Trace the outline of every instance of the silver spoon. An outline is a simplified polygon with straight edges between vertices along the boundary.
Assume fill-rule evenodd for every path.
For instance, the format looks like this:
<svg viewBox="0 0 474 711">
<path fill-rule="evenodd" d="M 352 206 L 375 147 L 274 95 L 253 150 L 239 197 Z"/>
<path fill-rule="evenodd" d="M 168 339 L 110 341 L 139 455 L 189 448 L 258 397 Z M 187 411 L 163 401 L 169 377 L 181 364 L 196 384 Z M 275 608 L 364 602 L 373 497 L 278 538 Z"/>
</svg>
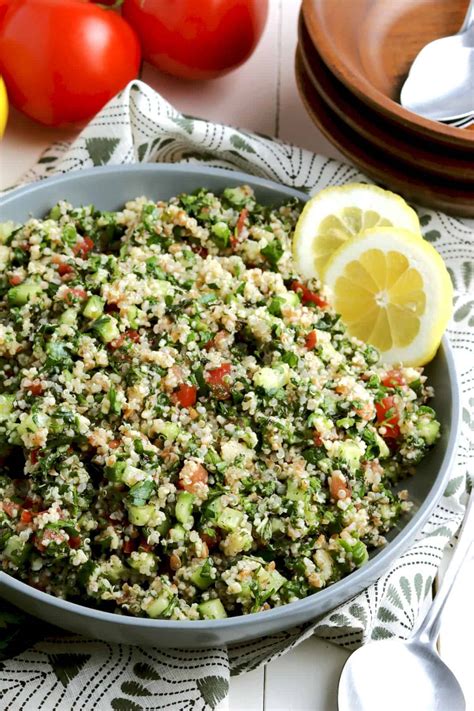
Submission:
<svg viewBox="0 0 474 711">
<path fill-rule="evenodd" d="M 414 61 L 401 91 L 400 102 L 404 107 L 427 118 L 440 121 L 450 120 L 468 115 L 474 112 L 474 0 L 470 0 L 466 15 L 462 26 L 457 34 L 432 41 L 421 50 Z"/>
<path fill-rule="evenodd" d="M 439 590 L 428 612 L 410 639 L 406 641 L 395 639 L 372 642 L 360 648 L 349 657 L 343 669 L 338 688 L 338 711 L 445 711 L 465 711 L 466 705 L 461 686 L 452 672 L 439 656 L 435 646 L 439 632 L 441 615 L 458 573 L 474 540 L 474 490 L 473 486 L 466 512 L 463 527 L 454 553 Z"/>
</svg>

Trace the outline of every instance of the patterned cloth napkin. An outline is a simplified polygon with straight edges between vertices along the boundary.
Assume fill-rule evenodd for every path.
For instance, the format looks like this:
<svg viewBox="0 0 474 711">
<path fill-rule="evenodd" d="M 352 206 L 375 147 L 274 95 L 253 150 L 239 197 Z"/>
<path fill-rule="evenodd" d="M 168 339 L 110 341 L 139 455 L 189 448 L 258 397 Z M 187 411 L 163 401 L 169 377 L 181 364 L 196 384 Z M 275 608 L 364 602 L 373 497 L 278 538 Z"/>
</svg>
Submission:
<svg viewBox="0 0 474 711">
<path fill-rule="evenodd" d="M 455 306 L 449 336 L 454 349 L 465 405 L 463 411 L 463 430 L 452 475 L 443 498 L 415 543 L 378 582 L 322 619 L 279 634 L 234 647 L 199 651 L 144 649 L 111 644 L 65 634 L 0 603 L 0 696 L 3 708 L 13 711 L 110 709 L 132 711 L 163 709 L 205 711 L 226 706 L 230 675 L 243 673 L 280 656 L 314 633 L 351 650 L 365 642 L 395 635 L 405 639 L 410 633 L 424 599 L 429 592 L 444 550 L 457 530 L 463 516 L 469 451 L 474 421 L 470 413 L 474 400 L 474 317 L 472 291 L 474 276 L 474 221 L 451 217 L 421 207 L 417 209 L 426 239 L 434 244 L 447 264 L 455 287 Z M 189 162 L 238 169 L 313 193 L 329 185 L 368 180 L 353 167 L 270 138 L 184 116 L 144 83 L 135 80 L 103 109 L 71 145 L 60 142 L 49 148 L 22 182 L 41 179 L 54 174 L 102 165 L 141 162 Z"/>
</svg>

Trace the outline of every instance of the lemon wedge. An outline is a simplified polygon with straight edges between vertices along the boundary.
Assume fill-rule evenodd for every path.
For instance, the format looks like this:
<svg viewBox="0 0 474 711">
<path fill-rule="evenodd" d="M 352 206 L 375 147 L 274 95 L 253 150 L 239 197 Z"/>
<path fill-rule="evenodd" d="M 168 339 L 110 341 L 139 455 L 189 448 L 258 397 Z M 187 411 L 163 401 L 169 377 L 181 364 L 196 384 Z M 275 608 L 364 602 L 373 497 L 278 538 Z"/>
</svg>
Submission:
<svg viewBox="0 0 474 711">
<path fill-rule="evenodd" d="M 401 362 L 405 365 L 420 366 L 431 360 L 435 354 L 452 311 L 453 287 L 444 263 L 438 252 L 418 235 L 397 227 L 378 227 L 366 230 L 356 237 L 342 244 L 328 261 L 325 272 L 325 281 L 333 293 L 333 305 L 345 323 L 350 334 L 376 347 L 384 363 L 392 364 Z"/>
<path fill-rule="evenodd" d="M 397 226 L 421 235 L 419 220 L 414 210 L 398 195 L 373 185 L 356 183 L 340 187 L 329 187 L 324 189 L 306 203 L 295 229 L 293 244 L 293 254 L 298 271 L 306 278 L 323 278 L 328 259 L 345 242 L 357 235 L 365 229 L 382 226 Z"/>
</svg>

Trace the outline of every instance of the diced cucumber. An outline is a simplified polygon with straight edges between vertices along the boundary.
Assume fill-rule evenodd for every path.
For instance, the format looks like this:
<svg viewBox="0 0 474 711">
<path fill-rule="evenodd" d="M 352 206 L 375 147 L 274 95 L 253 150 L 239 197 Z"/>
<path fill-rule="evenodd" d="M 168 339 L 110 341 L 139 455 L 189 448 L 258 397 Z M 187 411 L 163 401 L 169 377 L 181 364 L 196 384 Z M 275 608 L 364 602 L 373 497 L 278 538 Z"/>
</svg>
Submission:
<svg viewBox="0 0 474 711">
<path fill-rule="evenodd" d="M 245 530 L 237 530 L 229 533 L 220 546 L 227 556 L 234 556 L 244 551 L 248 551 L 252 548 L 253 540 L 249 531 Z"/>
<path fill-rule="evenodd" d="M 71 326 L 75 326 L 77 322 L 77 313 L 76 309 L 72 308 L 67 308 L 61 315 L 59 319 L 59 323 Z"/>
<path fill-rule="evenodd" d="M 175 511 L 175 516 L 178 521 L 184 524 L 192 521 L 192 512 L 194 500 L 195 496 L 191 493 L 186 491 L 182 491 L 178 493 L 176 502 Z"/>
<path fill-rule="evenodd" d="M 128 320 L 131 327 L 135 329 L 138 327 L 138 323 L 137 319 L 138 315 L 139 312 L 137 307 L 133 305 L 128 308 L 126 312 L 126 316 Z"/>
<path fill-rule="evenodd" d="M 130 503 L 126 503 L 129 521 L 134 525 L 139 526 L 143 526 L 147 525 L 155 514 L 156 510 L 155 506 L 152 504 L 148 504 L 141 506 L 137 506 Z"/>
<path fill-rule="evenodd" d="M 0 244 L 0 265 L 2 265 L 2 270 L 9 261 L 10 257 L 10 248 L 4 245 Z"/>
<path fill-rule="evenodd" d="M 335 443 L 334 454 L 339 458 L 353 471 L 357 470 L 360 464 L 360 461 L 364 453 L 362 446 L 358 443 L 349 439 L 348 441 L 340 441 Z"/>
<path fill-rule="evenodd" d="M 141 574 L 149 576 L 157 572 L 157 558 L 153 553 L 145 551 L 133 551 L 127 560 L 129 566 Z"/>
<path fill-rule="evenodd" d="M 89 298 L 84 307 L 83 311 L 83 315 L 90 320 L 94 320 L 99 318 L 102 314 L 104 310 L 105 302 L 101 297 L 94 295 Z"/>
<path fill-rule="evenodd" d="M 219 248 L 224 249 L 228 246 L 231 234 L 231 230 L 225 222 L 220 221 L 214 224 L 211 229 L 211 238 Z"/>
<path fill-rule="evenodd" d="M 296 307 L 300 304 L 300 300 L 298 294 L 292 291 L 287 291 L 286 293 L 278 294 L 277 296 L 273 297 L 268 307 L 270 314 L 280 317 L 282 314 L 282 306 L 287 306 Z"/>
<path fill-rule="evenodd" d="M 171 295 L 174 293 L 174 289 L 171 283 L 165 280 L 157 279 L 153 279 L 152 286 L 153 289 L 156 294 L 164 297 L 165 296 Z"/>
<path fill-rule="evenodd" d="M 195 586 L 201 590 L 207 589 L 214 581 L 210 574 L 212 566 L 212 562 L 209 558 L 193 572 L 190 578 L 190 580 Z"/>
<path fill-rule="evenodd" d="M 119 581 L 122 577 L 126 571 L 126 569 L 124 565 L 118 556 L 112 555 L 110 559 L 103 566 L 103 573 L 107 579 L 114 583 Z"/>
<path fill-rule="evenodd" d="M 242 521 L 244 516 L 242 512 L 229 507 L 225 507 L 218 515 L 217 520 L 217 525 L 221 528 L 227 531 L 235 531 L 238 527 Z"/>
<path fill-rule="evenodd" d="M 17 566 L 20 566 L 26 559 L 31 549 L 31 544 L 30 544 L 18 535 L 12 535 L 7 541 L 2 555 Z"/>
<path fill-rule="evenodd" d="M 257 387 L 261 387 L 268 392 L 274 390 L 284 387 L 289 382 L 290 372 L 289 365 L 283 362 L 272 367 L 262 367 L 257 370 L 253 377 L 253 382 Z"/>
<path fill-rule="evenodd" d="M 185 540 L 186 536 L 186 532 L 183 526 L 179 522 L 169 529 L 169 538 L 174 542 L 181 542 Z"/>
<path fill-rule="evenodd" d="M 50 421 L 49 416 L 42 412 L 36 412 L 29 415 L 20 422 L 17 427 L 17 432 L 20 437 L 28 433 L 35 433 L 41 428 L 47 427 Z"/>
<path fill-rule="evenodd" d="M 418 433 L 425 441 L 429 445 L 433 444 L 437 440 L 439 436 L 440 428 L 440 423 L 436 420 L 426 417 L 421 417 L 417 423 L 416 426 Z"/>
<path fill-rule="evenodd" d="M 33 299 L 36 296 L 42 293 L 42 287 L 36 282 L 27 280 L 22 283 L 9 289 L 7 293 L 7 297 L 10 304 L 14 306 L 22 306 Z"/>
<path fill-rule="evenodd" d="M 181 428 L 176 423 L 172 422 L 164 422 L 156 428 L 158 433 L 163 435 L 166 440 L 173 441 L 178 437 L 181 432 Z"/>
<path fill-rule="evenodd" d="M 12 221 L 7 221 L 0 224 L 0 244 L 4 244 L 7 240 L 15 228 L 15 223 Z"/>
<path fill-rule="evenodd" d="M 111 481 L 118 482 L 122 481 L 124 472 L 126 467 L 126 463 L 122 461 L 118 461 L 111 466 L 105 468 L 104 472 L 107 479 Z"/>
<path fill-rule="evenodd" d="M 97 332 L 101 339 L 104 343 L 108 343 L 120 337 L 120 333 L 116 319 L 108 316 L 100 318 L 93 326 L 94 330 Z"/>
<path fill-rule="evenodd" d="M 124 469 L 122 474 L 121 479 L 127 486 L 131 487 L 144 479 L 144 472 L 140 469 L 129 464 L 127 464 Z"/>
<path fill-rule="evenodd" d="M 15 395 L 11 394 L 0 394 L 0 421 L 7 419 L 10 415 L 13 409 L 13 404 L 15 400 Z"/>
<path fill-rule="evenodd" d="M 245 190 L 241 187 L 237 187 L 235 188 L 226 188 L 223 192 L 223 197 L 234 207 L 240 208 L 245 206 L 249 198 L 249 196 Z"/>
<path fill-rule="evenodd" d="M 299 486 L 299 480 L 292 479 L 287 481 L 287 489 L 286 496 L 289 500 L 294 501 L 304 501 L 308 499 L 308 491 Z"/>
<path fill-rule="evenodd" d="M 169 605 L 171 601 L 172 597 L 169 592 L 162 592 L 159 596 L 150 603 L 148 605 L 145 609 L 147 615 L 152 618 L 159 618 Z"/>
<path fill-rule="evenodd" d="M 223 619 L 227 617 L 227 614 L 223 605 L 219 598 L 214 599 L 203 602 L 198 605 L 198 610 L 200 614 L 203 619 Z"/>
<path fill-rule="evenodd" d="M 379 459 L 384 459 L 390 457 L 390 451 L 386 443 L 382 437 L 378 433 L 374 433 L 375 441 L 379 449 Z"/>
</svg>

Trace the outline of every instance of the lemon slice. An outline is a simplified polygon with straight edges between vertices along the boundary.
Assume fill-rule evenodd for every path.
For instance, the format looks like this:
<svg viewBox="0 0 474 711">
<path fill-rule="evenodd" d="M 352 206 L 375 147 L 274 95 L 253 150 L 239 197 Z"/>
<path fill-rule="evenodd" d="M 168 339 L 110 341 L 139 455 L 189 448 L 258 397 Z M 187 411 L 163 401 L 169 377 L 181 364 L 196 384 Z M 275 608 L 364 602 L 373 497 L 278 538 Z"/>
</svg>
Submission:
<svg viewBox="0 0 474 711">
<path fill-rule="evenodd" d="M 364 229 L 381 226 L 394 226 L 410 230 L 421 235 L 419 220 L 414 210 L 398 195 L 373 185 L 355 183 L 340 187 L 330 187 L 323 190 L 311 199 L 305 206 L 296 226 L 293 243 L 293 254 L 298 271 L 306 278 L 323 278 L 326 265 L 329 258 L 344 242 L 360 233 Z"/>
<path fill-rule="evenodd" d="M 442 259 L 436 250 L 417 235 L 402 229 L 391 227 L 378 227 L 367 230 L 341 246 L 328 262 L 325 273 L 325 282 L 333 290 L 333 306 L 347 326 L 350 334 L 374 346 L 379 350 L 382 362 L 390 364 L 402 362 L 406 365 L 417 366 L 425 364 L 434 357 L 451 314 L 453 290 L 450 278 Z"/>
</svg>

